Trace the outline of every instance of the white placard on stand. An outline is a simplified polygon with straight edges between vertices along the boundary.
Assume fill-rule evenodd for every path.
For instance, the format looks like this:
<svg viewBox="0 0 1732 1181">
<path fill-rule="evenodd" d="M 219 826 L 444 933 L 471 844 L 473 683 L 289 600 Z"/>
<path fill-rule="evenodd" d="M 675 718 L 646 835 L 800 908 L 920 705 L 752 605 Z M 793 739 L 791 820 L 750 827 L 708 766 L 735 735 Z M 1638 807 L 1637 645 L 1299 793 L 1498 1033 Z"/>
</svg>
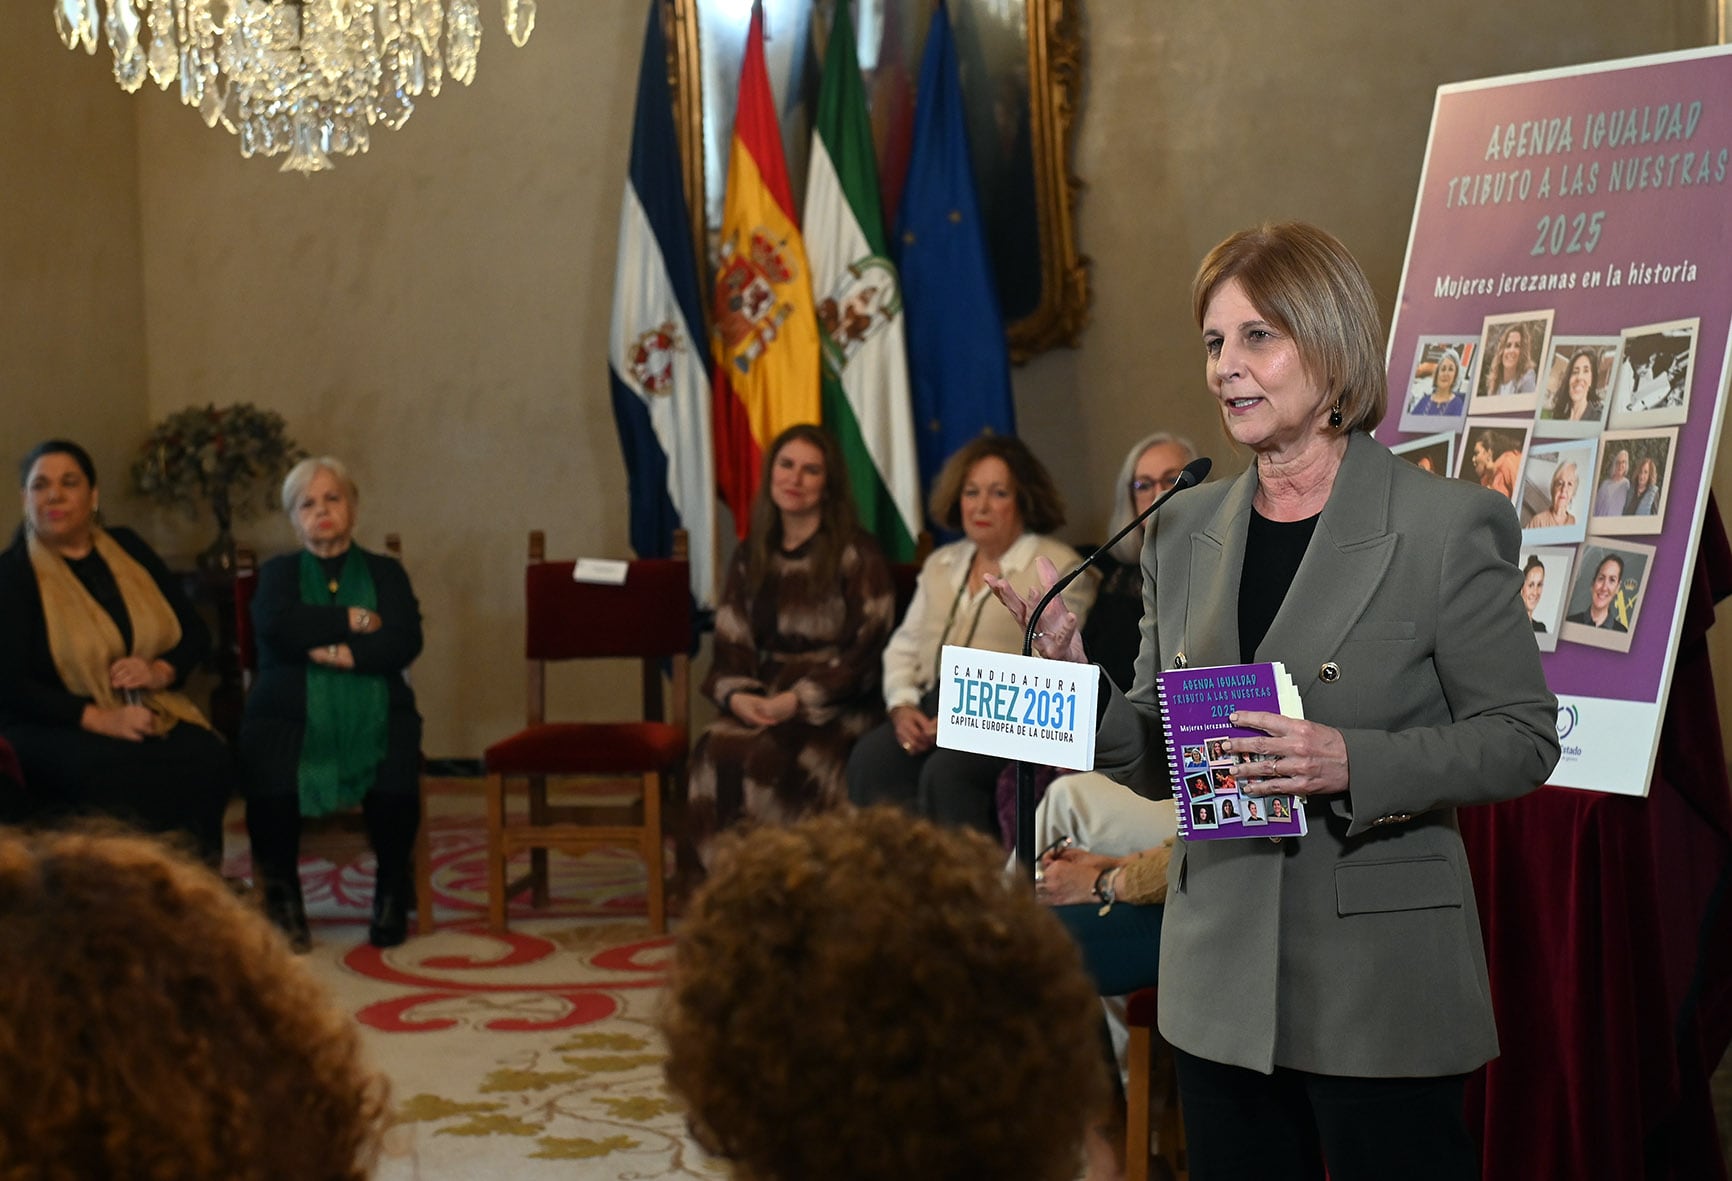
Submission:
<svg viewBox="0 0 1732 1181">
<path fill-rule="evenodd" d="M 941 652 L 937 744 L 941 747 L 1078 770 L 1093 769 L 1099 671 L 1096 666 L 947 645 Z"/>
</svg>

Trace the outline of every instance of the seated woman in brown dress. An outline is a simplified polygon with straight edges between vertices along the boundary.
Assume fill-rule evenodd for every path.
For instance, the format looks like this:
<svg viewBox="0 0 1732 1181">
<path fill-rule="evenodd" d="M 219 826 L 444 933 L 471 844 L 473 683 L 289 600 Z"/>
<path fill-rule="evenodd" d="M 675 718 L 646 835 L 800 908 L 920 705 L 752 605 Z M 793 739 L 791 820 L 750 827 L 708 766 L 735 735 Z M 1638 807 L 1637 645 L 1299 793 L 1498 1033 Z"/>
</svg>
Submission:
<svg viewBox="0 0 1732 1181">
<path fill-rule="evenodd" d="M 894 620 L 894 594 L 888 568 L 876 542 L 858 526 L 842 456 L 832 438 L 816 426 L 797 425 L 782 432 L 769 447 L 747 538 L 734 554 L 716 621 L 714 662 L 703 689 L 723 714 L 700 736 L 692 757 L 687 821 L 699 856 L 707 865 L 716 834 L 741 821 L 780 823 L 841 805 L 847 798 L 843 771 L 853 742 L 883 719 L 879 682 L 882 651 Z"/>
</svg>

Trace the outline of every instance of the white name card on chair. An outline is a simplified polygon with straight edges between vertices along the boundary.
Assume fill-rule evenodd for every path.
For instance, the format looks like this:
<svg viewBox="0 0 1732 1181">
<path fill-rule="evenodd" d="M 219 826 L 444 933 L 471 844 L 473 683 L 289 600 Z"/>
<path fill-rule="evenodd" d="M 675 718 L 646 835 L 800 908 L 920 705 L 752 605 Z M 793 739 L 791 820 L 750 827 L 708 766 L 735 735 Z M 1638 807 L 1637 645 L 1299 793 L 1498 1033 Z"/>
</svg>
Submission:
<svg viewBox="0 0 1732 1181">
<path fill-rule="evenodd" d="M 626 582 L 629 562 L 624 560 L 592 558 L 578 558 L 574 564 L 572 577 L 573 581 L 593 584 L 621 586 Z"/>
<path fill-rule="evenodd" d="M 1077 770 L 1093 769 L 1099 671 L 1096 666 L 948 645 L 940 653 L 937 746 Z"/>
</svg>

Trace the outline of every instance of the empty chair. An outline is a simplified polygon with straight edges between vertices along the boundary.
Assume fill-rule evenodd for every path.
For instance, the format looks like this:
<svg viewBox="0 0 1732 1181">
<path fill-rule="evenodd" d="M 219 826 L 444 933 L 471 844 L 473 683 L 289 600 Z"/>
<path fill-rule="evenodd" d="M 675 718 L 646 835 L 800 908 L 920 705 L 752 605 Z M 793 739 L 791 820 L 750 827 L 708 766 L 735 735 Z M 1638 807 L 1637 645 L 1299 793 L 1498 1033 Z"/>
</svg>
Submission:
<svg viewBox="0 0 1732 1181">
<path fill-rule="evenodd" d="M 530 885 L 536 906 L 548 900 L 547 850 L 577 854 L 602 848 L 637 847 L 646 865 L 649 921 L 658 933 L 665 930 L 665 894 L 662 865 L 663 801 L 680 781 L 688 750 L 689 651 L 692 641 L 692 614 L 685 532 L 676 532 L 674 558 L 631 560 L 620 585 L 575 581 L 573 561 L 546 562 L 544 534 L 532 531 L 525 580 L 525 650 L 528 661 L 528 726 L 485 751 L 488 844 L 487 859 L 490 927 L 505 930 L 508 898 Z M 638 658 L 642 677 L 642 710 L 631 720 L 548 722 L 546 715 L 547 664 L 556 661 Z M 584 803 L 555 805 L 549 801 L 548 777 L 603 778 L 610 797 L 626 786 L 636 797 L 620 807 L 598 802 L 593 782 L 567 784 L 567 791 L 590 796 Z M 518 779 L 526 783 L 527 809 L 514 816 L 507 806 L 507 785 Z M 532 853 L 529 874 L 507 883 L 507 861 L 525 849 Z M 671 700 L 664 709 L 663 664 L 671 670 Z"/>
</svg>

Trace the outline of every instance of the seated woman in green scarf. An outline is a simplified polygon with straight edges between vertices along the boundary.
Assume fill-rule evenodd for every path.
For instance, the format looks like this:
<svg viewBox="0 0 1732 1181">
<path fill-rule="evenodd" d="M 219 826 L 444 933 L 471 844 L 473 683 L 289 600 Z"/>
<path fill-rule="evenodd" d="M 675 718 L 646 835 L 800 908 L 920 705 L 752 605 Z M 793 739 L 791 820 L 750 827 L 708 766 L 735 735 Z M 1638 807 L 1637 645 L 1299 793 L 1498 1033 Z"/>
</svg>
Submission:
<svg viewBox="0 0 1732 1181">
<path fill-rule="evenodd" d="M 358 488 L 341 461 L 323 456 L 301 461 L 285 478 L 281 502 L 305 549 L 264 562 L 251 608 L 258 653 L 258 675 L 248 695 L 240 737 L 255 874 L 262 882 L 267 912 L 300 951 L 311 945 L 298 874 L 300 820 L 360 805 L 377 864 L 370 942 L 379 947 L 402 944 L 412 903 L 411 855 L 419 819 L 418 786 L 421 721 L 404 671 L 422 650 L 419 606 L 401 564 L 352 543 Z"/>
</svg>

